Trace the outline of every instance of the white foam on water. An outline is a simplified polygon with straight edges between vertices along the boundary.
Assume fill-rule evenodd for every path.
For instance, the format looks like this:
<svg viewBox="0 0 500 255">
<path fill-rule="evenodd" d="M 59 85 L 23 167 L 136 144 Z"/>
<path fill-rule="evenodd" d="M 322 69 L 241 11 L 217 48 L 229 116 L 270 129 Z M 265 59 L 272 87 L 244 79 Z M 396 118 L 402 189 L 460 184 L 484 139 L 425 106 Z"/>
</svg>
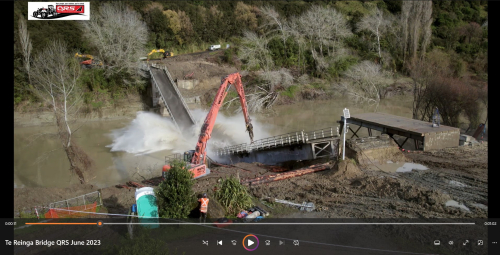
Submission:
<svg viewBox="0 0 500 255">
<path fill-rule="evenodd" d="M 423 165 L 414 163 L 406 163 L 401 167 L 400 167 L 395 171 L 398 172 L 411 172 L 413 170 L 427 170 L 428 168 Z"/>
<path fill-rule="evenodd" d="M 468 186 L 460 182 L 452 180 L 451 181 L 450 179 L 449 184 L 452 185 L 460 187 L 466 187 Z"/>
<path fill-rule="evenodd" d="M 121 129 L 113 130 L 110 134 L 113 141 L 112 144 L 105 146 L 111 149 L 112 152 L 121 151 L 137 155 L 142 155 L 167 150 L 173 153 L 182 153 L 187 150 L 194 150 L 203 124 L 207 115 L 208 111 L 196 109 L 191 112 L 196 123 L 193 127 L 182 131 L 182 135 L 177 129 L 176 126 L 172 120 L 150 112 L 138 112 L 136 118 L 127 126 Z M 229 117 L 219 113 L 214 126 L 212 136 L 207 145 L 207 150 L 211 155 L 218 148 L 230 145 L 245 143 L 250 143 L 249 135 L 246 131 L 244 118 L 242 114 Z M 257 123 L 252 122 L 254 128 L 255 140 L 269 136 L 263 126 Z"/>
<path fill-rule="evenodd" d="M 470 209 L 465 206 L 466 205 L 460 204 L 456 201 L 452 200 L 448 200 L 445 204 L 446 206 L 455 207 L 466 210 L 466 211 L 470 212 Z"/>
<path fill-rule="evenodd" d="M 480 208 L 486 210 L 488 209 L 488 206 L 484 205 L 485 204 L 472 203 L 471 205 L 475 207 Z"/>
</svg>

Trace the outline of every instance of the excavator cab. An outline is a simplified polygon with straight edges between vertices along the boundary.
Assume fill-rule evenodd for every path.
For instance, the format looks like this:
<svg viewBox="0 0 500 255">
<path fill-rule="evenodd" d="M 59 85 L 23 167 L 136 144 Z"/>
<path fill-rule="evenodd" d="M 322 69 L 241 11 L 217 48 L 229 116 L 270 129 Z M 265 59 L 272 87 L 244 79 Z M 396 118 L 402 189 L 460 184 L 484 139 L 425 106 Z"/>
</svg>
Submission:
<svg viewBox="0 0 500 255">
<path fill-rule="evenodd" d="M 192 165 L 191 162 L 195 152 L 195 150 L 188 150 L 190 151 L 185 151 L 185 152 L 182 156 L 182 160 L 186 162 L 188 166 L 193 173 L 194 174 L 194 178 L 198 178 L 207 174 L 207 170 L 209 174 L 209 170 L 204 164 L 202 165 Z M 169 169 L 170 171 L 171 165 L 167 164 L 163 166 L 162 173 L 162 179 L 166 179 Z M 201 155 L 202 161 L 202 162 L 206 162 L 203 159 L 203 155 Z"/>
<path fill-rule="evenodd" d="M 195 150 L 188 150 L 190 151 L 186 151 L 183 156 L 183 160 L 186 162 L 190 163 L 194 154 Z"/>
</svg>

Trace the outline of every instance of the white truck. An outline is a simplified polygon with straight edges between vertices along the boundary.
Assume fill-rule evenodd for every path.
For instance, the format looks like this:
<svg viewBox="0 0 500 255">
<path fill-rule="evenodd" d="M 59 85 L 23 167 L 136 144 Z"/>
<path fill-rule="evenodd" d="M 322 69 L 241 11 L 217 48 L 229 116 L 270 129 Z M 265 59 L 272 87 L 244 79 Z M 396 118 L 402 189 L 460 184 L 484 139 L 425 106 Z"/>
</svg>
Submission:
<svg viewBox="0 0 500 255">
<path fill-rule="evenodd" d="M 219 50 L 221 49 L 221 45 L 211 45 L 209 48 L 210 51 Z"/>
</svg>

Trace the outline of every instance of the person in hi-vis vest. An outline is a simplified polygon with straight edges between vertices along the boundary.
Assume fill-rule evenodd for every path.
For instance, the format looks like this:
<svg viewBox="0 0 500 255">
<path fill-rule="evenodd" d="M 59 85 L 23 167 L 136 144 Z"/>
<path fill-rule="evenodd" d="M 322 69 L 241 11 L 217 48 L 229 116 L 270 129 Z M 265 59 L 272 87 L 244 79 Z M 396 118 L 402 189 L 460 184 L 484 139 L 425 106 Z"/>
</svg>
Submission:
<svg viewBox="0 0 500 255">
<path fill-rule="evenodd" d="M 206 193 L 204 193 L 202 198 L 201 198 L 197 201 L 201 203 L 200 208 L 200 223 L 202 218 L 203 218 L 203 222 L 206 222 L 206 218 L 207 214 L 209 200 Z"/>
</svg>

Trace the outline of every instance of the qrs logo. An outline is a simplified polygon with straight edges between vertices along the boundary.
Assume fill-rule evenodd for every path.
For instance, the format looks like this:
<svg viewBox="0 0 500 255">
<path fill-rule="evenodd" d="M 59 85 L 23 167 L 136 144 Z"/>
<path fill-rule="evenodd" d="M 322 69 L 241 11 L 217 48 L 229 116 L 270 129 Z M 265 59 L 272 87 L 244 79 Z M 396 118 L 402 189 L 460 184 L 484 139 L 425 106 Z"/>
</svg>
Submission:
<svg viewBox="0 0 500 255">
<path fill-rule="evenodd" d="M 84 5 L 57 5 L 56 8 L 57 12 L 60 13 L 84 13 Z"/>
<path fill-rule="evenodd" d="M 89 12 L 90 2 L 28 2 L 28 20 L 90 20 L 90 10 Z"/>
</svg>

